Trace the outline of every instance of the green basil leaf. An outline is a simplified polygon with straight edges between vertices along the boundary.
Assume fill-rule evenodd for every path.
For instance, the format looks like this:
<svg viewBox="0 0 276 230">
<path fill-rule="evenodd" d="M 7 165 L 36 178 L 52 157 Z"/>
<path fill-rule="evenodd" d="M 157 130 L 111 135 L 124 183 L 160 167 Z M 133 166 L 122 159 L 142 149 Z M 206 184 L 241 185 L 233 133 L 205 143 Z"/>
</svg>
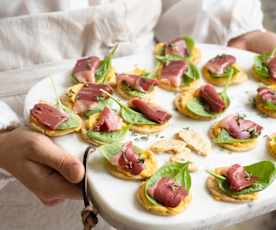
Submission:
<svg viewBox="0 0 276 230">
<path fill-rule="evenodd" d="M 57 128 L 57 130 L 64 130 L 76 128 L 80 126 L 81 121 L 78 115 L 76 115 L 73 111 L 66 107 L 62 105 L 62 110 L 69 116 L 68 120 L 67 120 L 59 125 Z"/>
<path fill-rule="evenodd" d="M 191 64 L 189 64 L 188 67 L 187 71 L 185 73 L 182 78 L 182 82 L 184 85 L 188 85 L 192 82 L 199 79 L 200 78 L 200 74 L 198 69 L 195 65 Z"/>
<path fill-rule="evenodd" d="M 200 102 L 199 98 L 195 97 L 194 97 L 188 101 L 186 107 L 187 105 L 187 109 L 191 112 L 197 115 L 204 117 L 214 117 L 214 114 L 210 113 L 211 112 L 206 111 L 204 105 Z"/>
<path fill-rule="evenodd" d="M 157 123 L 150 120 L 146 118 L 143 114 L 136 111 L 128 107 L 121 107 L 121 109 L 120 113 L 124 121 L 129 124 L 136 125 L 157 125 Z"/>
<path fill-rule="evenodd" d="M 212 77 L 215 78 L 228 78 L 232 77 L 235 73 L 235 68 L 231 66 L 230 66 L 225 69 L 223 74 L 220 74 L 220 75 L 209 72 Z"/>
<path fill-rule="evenodd" d="M 169 63 L 173 61 L 185 61 L 189 59 L 186 57 L 181 56 L 179 55 L 175 55 L 169 54 L 167 55 L 161 56 L 157 55 L 155 56 L 156 60 L 162 63 L 168 64 Z"/>
<path fill-rule="evenodd" d="M 97 106 L 93 108 L 88 110 L 85 114 L 85 116 L 89 118 L 89 116 L 90 116 L 96 113 L 100 112 L 106 107 L 111 107 L 113 103 L 113 102 L 110 98 L 106 99 L 101 98 L 98 100 L 98 104 Z"/>
<path fill-rule="evenodd" d="M 102 155 L 109 161 L 111 161 L 114 156 L 120 153 L 123 145 L 124 144 L 116 142 L 111 144 L 106 144 L 100 147 L 99 150 Z"/>
<path fill-rule="evenodd" d="M 194 50 L 195 44 L 195 43 L 192 37 L 188 36 L 186 36 L 182 39 L 185 41 L 189 55 L 191 55 L 193 48 Z"/>
<path fill-rule="evenodd" d="M 158 124 L 146 118 L 143 114 L 136 111 L 130 108 L 119 100 L 107 92 L 104 93 L 111 97 L 111 99 L 119 105 L 121 109 L 120 112 L 121 116 L 126 123 L 131 124 L 150 125 L 155 125 Z"/>
<path fill-rule="evenodd" d="M 227 107 L 230 103 L 230 99 L 228 95 L 226 90 L 224 90 L 220 93 L 219 94 L 220 96 L 224 102 Z"/>
<path fill-rule="evenodd" d="M 276 110 L 276 104 L 270 101 L 268 102 L 266 102 L 264 106 L 266 109 L 272 110 Z"/>
<path fill-rule="evenodd" d="M 146 94 L 146 93 L 139 91 L 130 87 L 125 83 L 123 83 L 122 86 L 122 90 L 127 94 L 130 96 L 135 97 L 140 97 L 140 98 L 145 96 Z"/>
<path fill-rule="evenodd" d="M 106 83 L 108 79 L 106 79 L 108 74 L 112 67 L 112 58 L 114 54 L 117 49 L 118 46 L 115 46 L 111 51 L 101 62 L 95 73 L 95 78 L 97 83 Z"/>
<path fill-rule="evenodd" d="M 116 143 L 106 144 L 104 145 L 99 148 L 100 153 L 109 161 L 112 161 L 114 156 L 121 153 L 122 148 L 124 144 L 125 143 L 121 143 L 115 142 Z M 139 146 L 134 145 L 133 148 L 135 153 L 140 156 L 141 155 L 143 154 L 144 150 L 138 147 Z"/>
<path fill-rule="evenodd" d="M 265 63 L 266 63 L 267 60 L 271 57 L 271 53 L 266 53 L 256 56 L 255 60 L 255 64 L 254 69 L 255 67 L 255 71 L 258 75 L 259 76 L 263 78 L 270 78 L 269 70 Z"/>
<path fill-rule="evenodd" d="M 105 143 L 111 143 L 120 141 L 127 135 L 129 128 L 127 125 L 124 125 L 120 130 L 112 132 L 101 132 L 90 130 L 88 130 L 86 134 L 89 138 L 94 139 L 97 141 Z"/>
<path fill-rule="evenodd" d="M 147 193 L 148 189 L 152 187 L 163 177 L 168 177 L 173 179 L 186 189 L 188 191 L 190 190 L 191 186 L 191 177 L 188 168 L 189 162 L 170 162 L 160 168 L 152 177 L 147 180 L 145 187 L 145 195 L 150 202 L 156 205 L 160 205 Z"/>
<path fill-rule="evenodd" d="M 217 137 L 212 140 L 214 143 L 221 144 L 228 144 L 241 143 L 245 143 L 253 140 L 251 139 L 238 139 L 231 137 L 229 133 L 224 129 L 222 129 L 220 133 L 219 133 Z"/>
<path fill-rule="evenodd" d="M 219 175 L 211 171 L 207 170 L 207 173 L 214 177 L 218 180 L 224 181 L 228 179 L 224 176 L 220 175 Z"/>
<path fill-rule="evenodd" d="M 239 195 L 248 194 L 261 191 L 263 190 L 271 184 L 275 178 L 276 169 L 275 164 L 274 162 L 270 161 L 260 161 L 260 162 L 250 165 L 244 167 L 247 172 L 248 172 L 250 176 L 254 176 L 258 179 L 249 187 L 242 190 L 238 192 L 235 192 L 231 190 L 227 181 L 219 181 L 218 179 L 218 183 L 219 187 L 224 193 L 232 195 Z"/>
<path fill-rule="evenodd" d="M 150 79 L 154 79 L 156 74 L 154 71 L 145 71 L 143 75 L 144 78 Z"/>
</svg>

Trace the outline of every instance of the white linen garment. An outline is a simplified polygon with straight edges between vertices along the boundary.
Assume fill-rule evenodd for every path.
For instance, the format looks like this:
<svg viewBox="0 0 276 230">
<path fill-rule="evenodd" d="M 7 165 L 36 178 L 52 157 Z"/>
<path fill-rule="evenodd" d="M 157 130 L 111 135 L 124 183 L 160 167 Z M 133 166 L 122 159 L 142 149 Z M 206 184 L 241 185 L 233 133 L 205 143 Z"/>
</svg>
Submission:
<svg viewBox="0 0 276 230">
<path fill-rule="evenodd" d="M 0 7 L 0 78 L 1 82 L 0 91 L 0 98 L 11 106 L 18 114 L 22 117 L 24 93 L 37 81 L 48 74 L 72 67 L 76 58 L 93 54 L 102 56 L 115 44 L 119 44 L 118 56 L 127 55 L 152 49 L 154 26 L 157 39 L 163 41 L 172 39 L 183 34 L 192 35 L 197 41 L 222 44 L 226 44 L 229 39 L 254 30 L 263 30 L 262 21 L 262 14 L 259 0 L 164 0 L 161 9 L 161 0 L 39 0 L 1 0 Z M 62 230 L 81 229 L 79 214 L 82 204 L 78 201 L 67 201 L 55 208 L 46 208 L 23 186 L 16 180 L 8 184 L 0 192 L 0 229 L 11 230 L 57 229 Z M 102 220 L 97 229 L 105 230 L 110 228 Z M 0 105 L 0 122 L 7 122 L 2 114 L 5 108 Z M 2 182 L 7 181 L 7 175 L 2 176 Z"/>
</svg>

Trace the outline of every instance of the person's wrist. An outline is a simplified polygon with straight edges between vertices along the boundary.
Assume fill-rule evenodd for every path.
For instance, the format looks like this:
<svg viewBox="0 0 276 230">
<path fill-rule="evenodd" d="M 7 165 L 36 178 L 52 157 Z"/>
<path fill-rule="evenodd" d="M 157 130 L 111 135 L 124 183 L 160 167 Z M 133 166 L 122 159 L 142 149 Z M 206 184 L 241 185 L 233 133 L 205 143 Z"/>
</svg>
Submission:
<svg viewBox="0 0 276 230">
<path fill-rule="evenodd" d="M 251 31 L 240 35 L 236 37 L 232 38 L 229 40 L 227 45 L 231 47 L 233 47 L 241 49 L 248 50 L 249 42 L 248 42 L 252 36 L 256 36 L 255 35 L 263 32 L 256 30 L 255 31 Z"/>
</svg>

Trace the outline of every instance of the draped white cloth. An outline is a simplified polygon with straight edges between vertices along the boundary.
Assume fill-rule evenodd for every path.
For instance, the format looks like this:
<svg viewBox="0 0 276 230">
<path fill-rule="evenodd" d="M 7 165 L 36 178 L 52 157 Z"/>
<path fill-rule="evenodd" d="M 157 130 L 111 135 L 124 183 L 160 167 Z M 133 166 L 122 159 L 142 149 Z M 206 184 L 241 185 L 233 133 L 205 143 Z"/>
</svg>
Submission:
<svg viewBox="0 0 276 230">
<path fill-rule="evenodd" d="M 150 0 L 144 1 L 136 0 L 13 0 L 1 0 L 0 7 L 0 78 L 1 82 L 0 91 L 0 98 L 5 101 L 21 116 L 23 109 L 23 99 L 26 92 L 32 85 L 44 76 L 63 69 L 71 69 L 75 59 L 81 56 L 96 55 L 103 56 L 112 45 L 119 43 L 118 57 L 152 49 L 154 27 L 157 40 L 165 41 L 172 39 L 183 34 L 190 34 L 198 41 L 225 45 L 229 39 L 254 30 L 263 30 L 261 9 L 259 0 L 162 0 Z M 53 229 L 67 230 L 80 229 L 79 211 L 82 203 L 75 201 L 68 201 L 56 208 L 49 209 L 42 206 L 27 189 L 18 182 L 14 181 L 0 191 L 0 213 L 1 219 L 0 228 L 12 230 Z M 9 123 L 11 117 L 7 118 L 3 115 L 9 110 L 0 103 L 0 129 Z M 7 181 L 7 175 L 0 172 L 0 189 Z M 107 224 L 101 222 L 97 229 L 109 229 Z"/>
</svg>

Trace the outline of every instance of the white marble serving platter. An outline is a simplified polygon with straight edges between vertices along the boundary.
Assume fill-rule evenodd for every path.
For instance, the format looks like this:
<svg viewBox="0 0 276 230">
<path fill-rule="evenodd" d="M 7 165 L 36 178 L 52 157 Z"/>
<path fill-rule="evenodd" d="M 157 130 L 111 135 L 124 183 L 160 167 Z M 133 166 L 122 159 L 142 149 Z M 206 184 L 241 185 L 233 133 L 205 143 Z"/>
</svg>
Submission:
<svg viewBox="0 0 276 230">
<path fill-rule="evenodd" d="M 249 73 L 249 80 L 242 84 L 230 87 L 228 92 L 231 99 L 231 105 L 224 114 L 212 121 L 194 121 L 179 114 L 173 109 L 173 102 L 175 94 L 158 89 L 155 95 L 156 102 L 173 114 L 173 118 L 169 127 L 161 133 L 148 136 L 130 134 L 127 139 L 133 139 L 140 147 L 146 147 L 160 139 L 170 137 L 175 133 L 185 127 L 190 127 L 207 136 L 207 131 L 213 123 L 229 114 L 236 113 L 246 114 L 248 118 L 253 120 L 262 125 L 264 129 L 257 146 L 254 150 L 242 153 L 233 153 L 214 146 L 211 154 L 207 157 L 194 156 L 194 161 L 199 168 L 198 172 L 192 174 L 192 186 L 191 191 L 193 199 L 189 207 L 180 214 L 172 217 L 164 217 L 151 214 L 144 210 L 136 201 L 135 194 L 140 183 L 120 180 L 107 173 L 103 166 L 103 160 L 98 151 L 89 158 L 88 173 L 89 187 L 101 214 L 110 224 L 120 229 L 147 230 L 163 230 L 172 229 L 176 230 L 191 229 L 213 229 L 217 227 L 233 224 L 270 211 L 276 209 L 276 202 L 275 183 L 261 193 L 257 201 L 245 204 L 232 204 L 214 201 L 205 188 L 205 183 L 207 176 L 206 169 L 228 165 L 235 163 L 248 164 L 266 159 L 271 159 L 266 150 L 266 136 L 276 131 L 275 120 L 263 116 L 252 108 L 252 99 L 259 85 L 250 77 L 250 69 L 254 60 L 255 54 L 239 50 L 219 46 L 202 44 L 200 47 L 202 51 L 202 59 L 199 68 L 210 58 L 218 54 L 227 53 L 236 56 L 238 64 Z M 25 116 L 27 120 L 31 107 L 40 100 L 55 101 L 55 96 L 49 78 L 45 78 L 33 87 L 26 96 L 25 105 Z M 114 59 L 113 63 L 118 72 L 128 71 L 136 65 L 140 67 L 153 68 L 153 60 L 150 53 Z M 87 144 L 82 142 L 76 134 L 53 139 L 68 152 L 81 158 Z M 62 94 L 66 88 L 70 86 L 70 70 L 52 75 L 59 95 Z M 169 159 L 169 155 L 157 155 L 159 166 Z"/>
</svg>

